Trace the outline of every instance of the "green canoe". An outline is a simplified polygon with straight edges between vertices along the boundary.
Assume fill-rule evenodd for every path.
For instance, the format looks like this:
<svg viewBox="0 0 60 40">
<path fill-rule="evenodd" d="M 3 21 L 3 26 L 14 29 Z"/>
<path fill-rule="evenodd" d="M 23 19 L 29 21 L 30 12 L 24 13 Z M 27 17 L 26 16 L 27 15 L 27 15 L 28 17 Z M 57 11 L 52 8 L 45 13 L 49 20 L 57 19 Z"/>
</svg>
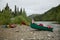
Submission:
<svg viewBox="0 0 60 40">
<path fill-rule="evenodd" d="M 53 28 L 43 27 L 45 26 L 40 26 L 34 23 L 31 23 L 30 26 L 31 28 L 40 30 L 49 31 L 53 31 Z"/>
</svg>

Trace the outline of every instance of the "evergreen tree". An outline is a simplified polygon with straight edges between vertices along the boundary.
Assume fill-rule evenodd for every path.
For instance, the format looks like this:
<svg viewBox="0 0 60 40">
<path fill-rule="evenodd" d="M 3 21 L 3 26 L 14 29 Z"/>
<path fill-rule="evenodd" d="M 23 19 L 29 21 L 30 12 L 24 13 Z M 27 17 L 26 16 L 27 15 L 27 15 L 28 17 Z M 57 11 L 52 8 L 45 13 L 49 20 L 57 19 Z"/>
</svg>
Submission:
<svg viewBox="0 0 60 40">
<path fill-rule="evenodd" d="M 1 14 L 1 9 L 0 12 Z"/>
<path fill-rule="evenodd" d="M 19 8 L 17 8 L 16 13 L 17 11 L 17 17 L 19 14 Z"/>
<path fill-rule="evenodd" d="M 22 15 L 24 15 L 24 17 L 27 17 L 25 9 L 23 9 Z"/>
<path fill-rule="evenodd" d="M 7 2 L 5 9 L 6 10 L 10 10 Z"/>
<path fill-rule="evenodd" d="M 22 9 L 21 7 L 19 14 L 20 15 L 22 15 Z"/>
<path fill-rule="evenodd" d="M 15 17 L 17 15 L 16 6 L 15 4 L 15 8 L 14 15 Z"/>
<path fill-rule="evenodd" d="M 12 18 L 10 7 L 9 9 L 8 2 L 5 8 L 0 15 L 0 24 L 8 24 L 10 22 L 11 16 Z"/>
<path fill-rule="evenodd" d="M 15 7 L 14 16 L 18 16 L 19 14 L 19 8 L 16 7 L 16 4 Z"/>
</svg>

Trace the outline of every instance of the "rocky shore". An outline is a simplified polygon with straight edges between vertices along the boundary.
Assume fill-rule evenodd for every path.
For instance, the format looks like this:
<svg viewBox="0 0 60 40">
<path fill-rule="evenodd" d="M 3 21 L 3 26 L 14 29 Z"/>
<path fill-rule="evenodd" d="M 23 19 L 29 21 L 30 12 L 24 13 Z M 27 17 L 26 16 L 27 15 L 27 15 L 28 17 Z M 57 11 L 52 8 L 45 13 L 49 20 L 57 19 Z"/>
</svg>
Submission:
<svg viewBox="0 0 60 40">
<path fill-rule="evenodd" d="M 13 28 L 1 28 L 0 26 L 0 40 L 60 40 L 60 29 L 56 29 L 52 32 L 46 31 L 40 31 L 33 29 L 28 26 L 22 25 L 17 25 L 17 27 Z"/>
</svg>

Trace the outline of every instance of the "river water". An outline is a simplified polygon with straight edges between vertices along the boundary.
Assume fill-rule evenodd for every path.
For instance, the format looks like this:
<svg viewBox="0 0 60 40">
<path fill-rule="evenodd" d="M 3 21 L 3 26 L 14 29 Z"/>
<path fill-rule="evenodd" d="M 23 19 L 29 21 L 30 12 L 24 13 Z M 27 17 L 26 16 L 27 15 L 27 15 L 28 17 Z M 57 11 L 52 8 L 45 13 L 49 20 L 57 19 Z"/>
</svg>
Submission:
<svg viewBox="0 0 60 40">
<path fill-rule="evenodd" d="M 46 28 L 49 24 L 52 28 L 53 26 L 53 30 L 58 29 L 60 29 L 60 24 L 52 24 L 56 22 L 48 21 L 39 21 L 34 23 L 38 24 L 42 23 Z"/>
</svg>

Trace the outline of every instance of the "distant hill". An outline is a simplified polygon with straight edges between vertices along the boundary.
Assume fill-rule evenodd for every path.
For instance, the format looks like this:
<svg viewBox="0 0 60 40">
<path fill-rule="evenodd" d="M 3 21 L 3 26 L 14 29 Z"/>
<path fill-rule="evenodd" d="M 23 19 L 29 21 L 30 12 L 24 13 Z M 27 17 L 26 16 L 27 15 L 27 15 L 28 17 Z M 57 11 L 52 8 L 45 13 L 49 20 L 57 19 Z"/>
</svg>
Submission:
<svg viewBox="0 0 60 40">
<path fill-rule="evenodd" d="M 38 15 L 34 16 L 34 19 L 37 21 L 56 21 L 60 22 L 60 18 L 59 20 L 60 16 L 60 5 L 56 6 L 58 7 L 54 7 L 47 11 L 43 14 Z M 32 14 L 32 16 L 33 16 L 33 15 Z"/>
<path fill-rule="evenodd" d="M 39 14 L 33 14 L 27 17 L 33 18 L 38 15 L 41 15 Z"/>
<path fill-rule="evenodd" d="M 59 14 L 60 16 L 60 4 L 59 6 L 51 8 L 51 9 L 46 12 L 42 15 L 42 19 L 41 20 L 53 21 L 58 21 L 60 17 Z"/>
</svg>

